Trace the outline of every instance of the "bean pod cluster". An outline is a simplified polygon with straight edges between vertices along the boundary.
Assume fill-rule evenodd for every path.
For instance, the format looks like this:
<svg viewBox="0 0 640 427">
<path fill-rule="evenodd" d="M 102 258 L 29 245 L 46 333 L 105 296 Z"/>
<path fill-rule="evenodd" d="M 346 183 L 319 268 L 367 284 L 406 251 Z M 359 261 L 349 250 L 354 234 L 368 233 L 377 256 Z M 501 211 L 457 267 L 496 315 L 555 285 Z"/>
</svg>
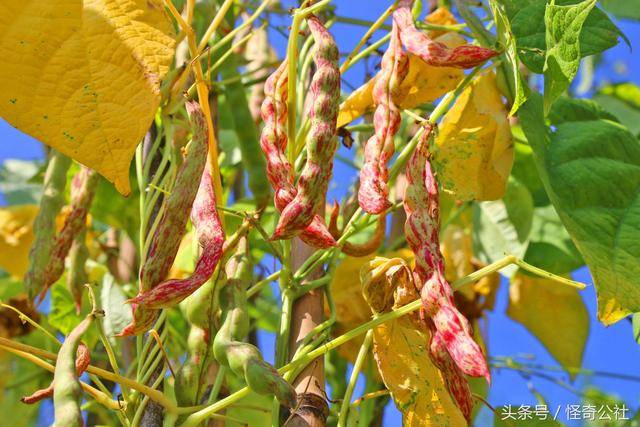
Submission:
<svg viewBox="0 0 640 427">
<path fill-rule="evenodd" d="M 306 162 L 297 183 L 295 196 L 283 209 L 273 237 L 275 239 L 285 239 L 301 234 L 318 217 L 316 213 L 324 207 L 326 194 L 333 167 L 333 157 L 337 148 L 337 141 L 335 137 L 340 91 L 340 72 L 338 66 L 339 52 L 334 39 L 317 17 L 310 16 L 307 22 L 315 42 L 314 61 L 316 70 L 310 85 L 310 118 L 311 126 L 306 141 Z"/>
</svg>

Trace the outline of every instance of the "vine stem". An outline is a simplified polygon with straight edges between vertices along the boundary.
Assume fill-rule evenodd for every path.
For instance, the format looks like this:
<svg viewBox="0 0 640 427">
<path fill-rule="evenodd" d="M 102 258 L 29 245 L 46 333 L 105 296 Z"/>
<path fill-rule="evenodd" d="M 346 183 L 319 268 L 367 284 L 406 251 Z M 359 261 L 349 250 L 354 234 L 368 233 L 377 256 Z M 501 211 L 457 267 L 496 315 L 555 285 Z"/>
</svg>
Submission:
<svg viewBox="0 0 640 427">
<path fill-rule="evenodd" d="M 385 313 L 353 329 L 292 361 L 277 371 L 282 374 L 297 369 L 301 366 L 305 366 L 315 359 L 378 326 L 387 322 L 401 317 L 417 310 L 422 306 L 422 302 L 418 299 L 401 307 Z M 510 265 L 515 264 L 537 275 L 541 270 L 528 264 L 512 255 L 508 255 L 501 259 L 464 277 L 453 282 L 452 287 L 456 290 L 469 283 L 475 282 L 488 275 L 498 271 Z M 181 427 L 193 427 L 197 425 L 208 417 L 226 408 L 249 394 L 249 389 L 245 387 L 227 397 L 188 416 Z M 546 277 L 569 286 L 584 289 L 586 285 L 544 271 Z"/>
<path fill-rule="evenodd" d="M 350 407 L 351 398 L 352 398 L 356 383 L 364 362 L 371 346 L 373 338 L 373 329 L 370 329 L 367 333 L 361 346 L 354 364 L 346 391 L 344 395 L 337 424 L 340 427 L 346 427 L 346 423 Z"/>
</svg>

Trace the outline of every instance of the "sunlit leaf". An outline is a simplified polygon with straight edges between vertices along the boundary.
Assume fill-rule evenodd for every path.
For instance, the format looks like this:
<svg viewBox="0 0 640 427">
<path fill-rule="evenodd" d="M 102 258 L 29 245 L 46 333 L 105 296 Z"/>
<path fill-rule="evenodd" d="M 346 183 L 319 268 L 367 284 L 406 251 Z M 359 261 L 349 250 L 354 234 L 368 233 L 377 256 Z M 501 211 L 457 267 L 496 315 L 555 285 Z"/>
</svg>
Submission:
<svg viewBox="0 0 640 427">
<path fill-rule="evenodd" d="M 537 95 L 531 97 L 521 108 L 519 117 L 527 138 L 535 153 L 538 169 L 548 194 L 562 221 L 590 269 L 598 295 L 598 316 L 604 324 L 612 324 L 631 313 L 640 311 L 640 247 L 637 243 L 640 239 L 640 206 L 637 195 L 640 191 L 640 141 L 620 124 L 606 120 L 599 120 L 568 122 L 555 126 L 555 133 L 545 126 L 542 110 L 542 99 Z"/>
<path fill-rule="evenodd" d="M 13 276 L 21 278 L 27 270 L 29 261 L 28 257 L 30 248 L 34 238 L 33 229 L 33 224 L 38 211 L 38 205 L 16 205 L 5 208 L 0 208 L 0 267 Z"/>
<path fill-rule="evenodd" d="M 600 89 L 598 93 L 594 95 L 594 100 L 612 114 L 636 136 L 640 135 L 640 87 L 635 84 L 629 82 L 605 86 Z"/>
<path fill-rule="evenodd" d="M 586 0 L 574 5 L 560 6 L 553 1 L 545 7 L 545 18 L 546 32 L 545 36 L 547 49 L 545 58 L 544 75 L 544 106 L 545 112 L 549 111 L 551 106 L 556 99 L 568 89 L 579 68 L 581 55 L 579 38 L 584 23 L 597 0 Z"/>
<path fill-rule="evenodd" d="M 494 72 L 487 72 L 476 79 L 457 99 L 455 103 L 443 118 L 435 139 L 434 162 L 439 181 L 445 191 L 452 193 L 458 200 L 494 200 L 504 196 L 506 184 L 513 162 L 513 147 L 507 113 L 496 84 Z"/>
<path fill-rule="evenodd" d="M 171 25 L 161 2 L 154 0 L 96 0 L 81 2 L 34 2 L 10 0 L 0 4 L 0 115 L 12 125 L 101 173 L 124 194 L 130 193 L 129 166 L 135 148 L 151 123 L 160 100 L 160 83 L 172 60 L 174 43 Z"/>
<path fill-rule="evenodd" d="M 518 274 L 511 279 L 509 294 L 509 305 L 507 311 L 508 316 L 528 329 L 547 349 L 560 364 L 571 373 L 570 368 L 580 368 L 589 330 L 589 314 L 577 289 L 559 283 L 545 278 L 535 278 L 522 274 Z"/>
</svg>

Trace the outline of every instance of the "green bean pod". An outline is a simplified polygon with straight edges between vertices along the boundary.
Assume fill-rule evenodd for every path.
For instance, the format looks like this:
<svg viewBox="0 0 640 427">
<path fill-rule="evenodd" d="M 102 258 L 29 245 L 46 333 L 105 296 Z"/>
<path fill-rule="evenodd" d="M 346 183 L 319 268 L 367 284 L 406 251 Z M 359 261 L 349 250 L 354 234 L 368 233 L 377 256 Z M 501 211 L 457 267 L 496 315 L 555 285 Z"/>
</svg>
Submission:
<svg viewBox="0 0 640 427">
<path fill-rule="evenodd" d="M 31 300 L 40 293 L 46 280 L 47 265 L 48 265 L 55 245 L 56 225 L 56 218 L 64 203 L 64 190 L 66 185 L 67 171 L 71 164 L 71 160 L 53 148 L 50 153 L 50 158 L 45 174 L 43 192 L 38 213 L 34 223 L 35 238 L 30 251 L 28 269 L 24 279 L 25 286 Z"/>
<path fill-rule="evenodd" d="M 76 326 L 66 338 L 58 353 L 54 374 L 54 392 L 53 396 L 54 404 L 55 426 L 60 427 L 68 427 L 83 426 L 83 420 L 80 407 L 81 391 L 81 387 L 76 370 L 76 354 L 80 341 L 81 336 L 85 333 L 93 320 L 95 314 L 91 313 Z"/>
<path fill-rule="evenodd" d="M 220 303 L 223 315 L 223 323 L 216 335 L 213 344 L 213 350 L 214 356 L 219 363 L 244 379 L 249 388 L 259 394 L 274 394 L 280 403 L 290 408 L 294 407 L 296 402 L 296 393 L 292 386 L 281 377 L 273 366 L 265 362 L 258 348 L 248 343 L 242 341 L 249 332 L 249 317 L 247 309 L 246 286 L 250 280 L 251 268 L 247 259 L 247 251 L 246 242 L 242 242 L 236 255 L 227 263 L 227 271 L 230 277 L 225 287 L 221 290 Z"/>
<path fill-rule="evenodd" d="M 85 266 L 89 256 L 89 251 L 86 244 L 86 229 L 83 229 L 73 240 L 69 253 L 69 267 L 67 275 L 67 285 L 76 306 L 76 311 L 79 315 L 81 308 L 84 286 L 89 280 Z"/>
</svg>

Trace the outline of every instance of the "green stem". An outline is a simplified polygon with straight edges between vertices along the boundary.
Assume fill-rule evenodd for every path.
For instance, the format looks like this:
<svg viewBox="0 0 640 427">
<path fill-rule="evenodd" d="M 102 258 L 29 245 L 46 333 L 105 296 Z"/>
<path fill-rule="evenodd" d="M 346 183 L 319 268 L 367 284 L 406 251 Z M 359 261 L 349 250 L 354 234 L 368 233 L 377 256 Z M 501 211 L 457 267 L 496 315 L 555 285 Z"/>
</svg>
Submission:
<svg viewBox="0 0 640 427">
<path fill-rule="evenodd" d="M 353 367 L 347 388 L 344 395 L 338 420 L 337 427 L 346 427 L 347 419 L 350 407 L 351 398 L 352 398 L 356 383 L 364 362 L 369 352 L 373 337 L 373 331 L 372 329 L 367 332 L 359 351 Z"/>
</svg>

